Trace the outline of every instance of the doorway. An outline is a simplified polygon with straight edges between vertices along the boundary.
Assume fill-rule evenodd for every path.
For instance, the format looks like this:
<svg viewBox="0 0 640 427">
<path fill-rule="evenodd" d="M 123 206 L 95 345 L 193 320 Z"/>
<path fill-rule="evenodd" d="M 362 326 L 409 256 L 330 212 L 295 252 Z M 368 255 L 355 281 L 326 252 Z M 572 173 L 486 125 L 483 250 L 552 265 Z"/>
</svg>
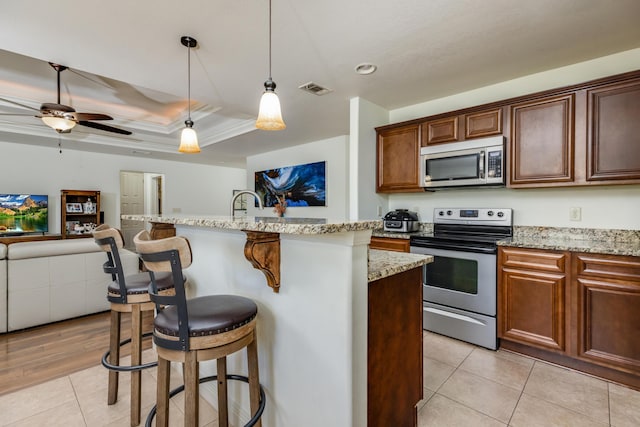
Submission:
<svg viewBox="0 0 640 427">
<path fill-rule="evenodd" d="M 164 189 L 165 179 L 163 174 L 134 171 L 120 171 L 120 213 L 130 215 L 162 215 L 164 207 Z M 147 221 L 142 222 L 138 221 L 125 220 L 121 220 L 121 228 L 126 249 L 134 250 L 133 237 L 139 232 L 144 229 L 148 229 L 147 225 Z"/>
</svg>

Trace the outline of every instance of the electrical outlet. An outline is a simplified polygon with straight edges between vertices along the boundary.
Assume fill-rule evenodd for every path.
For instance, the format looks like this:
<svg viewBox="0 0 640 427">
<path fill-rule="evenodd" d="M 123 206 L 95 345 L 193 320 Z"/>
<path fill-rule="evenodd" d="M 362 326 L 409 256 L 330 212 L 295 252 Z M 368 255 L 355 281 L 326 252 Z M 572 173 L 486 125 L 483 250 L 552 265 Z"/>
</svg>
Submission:
<svg viewBox="0 0 640 427">
<path fill-rule="evenodd" d="M 569 210 L 569 219 L 572 221 L 581 221 L 581 208 L 579 207 L 571 207 Z"/>
<path fill-rule="evenodd" d="M 380 216 L 378 217 L 382 216 L 382 206 L 378 205 L 377 208 L 377 216 Z"/>
</svg>

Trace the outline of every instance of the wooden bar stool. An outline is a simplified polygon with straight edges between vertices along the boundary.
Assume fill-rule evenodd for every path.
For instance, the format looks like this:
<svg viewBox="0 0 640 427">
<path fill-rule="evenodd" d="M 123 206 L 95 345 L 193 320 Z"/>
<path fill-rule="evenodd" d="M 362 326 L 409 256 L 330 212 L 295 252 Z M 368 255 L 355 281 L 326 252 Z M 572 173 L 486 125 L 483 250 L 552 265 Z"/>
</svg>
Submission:
<svg viewBox="0 0 640 427">
<path fill-rule="evenodd" d="M 151 332 L 145 335 L 142 331 L 142 313 L 155 310 L 155 305 L 150 299 L 148 292 L 150 280 L 148 273 L 141 273 L 125 276 L 120 256 L 119 249 L 123 248 L 124 242 L 121 232 L 117 229 L 104 224 L 94 230 L 93 235 L 96 242 L 107 254 L 108 259 L 103 266 L 104 272 L 112 276 L 107 288 L 107 298 L 110 303 L 111 312 L 109 349 L 102 358 L 102 365 L 109 369 L 108 392 L 108 405 L 116 404 L 118 394 L 119 372 L 131 372 L 131 395 L 130 404 L 131 426 L 140 425 L 141 399 L 141 370 L 157 366 L 157 362 L 142 364 L 142 342 L 143 336 L 150 336 Z M 156 277 L 158 289 L 163 293 L 173 292 L 173 284 L 171 275 L 167 272 Z M 121 341 L 121 313 L 131 313 L 131 338 Z M 131 364 L 127 366 L 120 366 L 120 347 L 131 342 Z"/>
<path fill-rule="evenodd" d="M 199 418 L 199 383 L 212 379 L 218 379 L 218 410 L 219 426 L 228 426 L 227 393 L 227 379 L 240 379 L 249 383 L 250 408 L 253 415 L 247 426 L 261 426 L 260 418 L 265 406 L 264 393 L 259 383 L 256 326 L 257 304 L 248 298 L 231 295 L 212 295 L 186 299 L 182 280 L 182 269 L 191 266 L 192 254 L 187 239 L 179 236 L 152 240 L 148 232 L 142 231 L 133 238 L 136 248 L 151 276 L 150 297 L 158 305 L 154 325 L 154 342 L 157 348 L 158 358 L 157 410 L 150 413 L 146 425 L 150 426 L 153 417 L 157 411 L 156 426 L 168 426 L 169 397 L 182 389 L 169 390 L 170 362 L 183 363 L 184 385 L 185 394 L 184 425 L 188 427 L 197 427 Z M 247 347 L 248 365 L 248 378 L 235 375 L 227 375 L 226 356 Z M 163 272 L 171 272 L 175 286 L 175 294 L 170 296 L 161 295 L 156 291 L 157 275 Z M 199 362 L 217 359 L 217 376 L 199 379 Z"/>
</svg>

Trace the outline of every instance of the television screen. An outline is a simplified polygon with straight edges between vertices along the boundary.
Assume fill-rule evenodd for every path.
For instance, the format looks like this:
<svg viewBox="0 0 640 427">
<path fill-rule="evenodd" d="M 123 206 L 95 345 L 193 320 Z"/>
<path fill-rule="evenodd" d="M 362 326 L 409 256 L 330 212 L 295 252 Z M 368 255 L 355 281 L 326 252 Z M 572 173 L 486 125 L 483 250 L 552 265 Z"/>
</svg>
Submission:
<svg viewBox="0 0 640 427">
<path fill-rule="evenodd" d="M 38 233 L 44 233 L 48 232 L 48 195 L 12 194 L 0 194 L 0 236 L 29 234 Z"/>
</svg>

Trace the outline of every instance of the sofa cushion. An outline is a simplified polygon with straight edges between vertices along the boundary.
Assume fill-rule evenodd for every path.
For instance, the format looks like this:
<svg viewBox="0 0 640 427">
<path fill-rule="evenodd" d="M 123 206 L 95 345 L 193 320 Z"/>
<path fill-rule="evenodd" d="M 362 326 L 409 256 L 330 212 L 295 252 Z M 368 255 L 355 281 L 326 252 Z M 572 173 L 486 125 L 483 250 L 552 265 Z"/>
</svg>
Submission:
<svg viewBox="0 0 640 427">
<path fill-rule="evenodd" d="M 11 260 L 45 257 L 94 252 L 100 252 L 101 248 L 95 243 L 94 239 L 66 239 L 64 240 L 58 240 L 31 242 L 24 242 L 14 243 L 8 246 L 7 253 L 7 258 Z"/>
<path fill-rule="evenodd" d="M 0 259 L 5 259 L 7 255 L 7 245 L 3 244 L 0 243 Z"/>
</svg>

